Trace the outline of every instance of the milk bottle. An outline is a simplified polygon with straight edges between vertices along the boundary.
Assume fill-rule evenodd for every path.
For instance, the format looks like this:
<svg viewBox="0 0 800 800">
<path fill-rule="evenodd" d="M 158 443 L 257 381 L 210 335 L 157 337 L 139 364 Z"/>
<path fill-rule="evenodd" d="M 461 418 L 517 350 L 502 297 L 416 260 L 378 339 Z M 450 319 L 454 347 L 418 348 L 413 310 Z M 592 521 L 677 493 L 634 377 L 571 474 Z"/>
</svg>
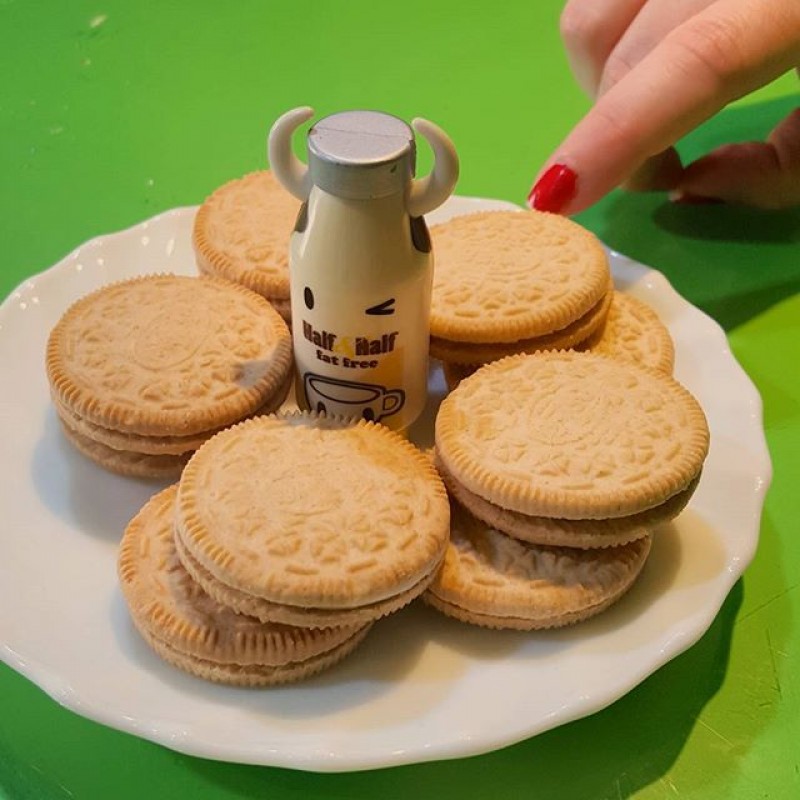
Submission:
<svg viewBox="0 0 800 800">
<path fill-rule="evenodd" d="M 430 176 L 415 181 L 415 142 L 412 128 L 398 118 L 376 111 L 347 111 L 329 116 L 313 124 L 307 139 L 308 166 L 295 157 L 291 148 L 291 133 L 314 114 L 310 108 L 299 108 L 285 114 L 273 125 L 269 138 L 269 165 L 280 182 L 303 203 L 290 242 L 291 309 L 296 370 L 296 396 L 300 407 L 329 414 L 369 419 L 402 431 L 419 416 L 426 402 L 430 303 L 433 263 L 430 238 L 423 216 L 443 203 L 453 191 L 458 175 L 458 160 L 452 143 L 436 124 L 417 118 L 412 127 L 431 144 L 436 161 Z"/>
</svg>

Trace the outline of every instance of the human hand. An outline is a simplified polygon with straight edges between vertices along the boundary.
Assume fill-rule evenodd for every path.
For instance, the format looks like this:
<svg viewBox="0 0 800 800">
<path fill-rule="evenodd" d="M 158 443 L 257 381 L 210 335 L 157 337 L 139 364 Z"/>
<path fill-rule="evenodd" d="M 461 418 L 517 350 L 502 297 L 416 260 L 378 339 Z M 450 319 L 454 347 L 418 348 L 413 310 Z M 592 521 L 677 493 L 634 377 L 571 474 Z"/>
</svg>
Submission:
<svg viewBox="0 0 800 800">
<path fill-rule="evenodd" d="M 590 206 L 617 185 L 626 184 L 629 188 L 671 190 L 675 199 L 715 199 L 767 208 L 780 208 L 800 204 L 800 109 L 796 109 L 774 129 L 766 141 L 722 146 L 683 168 L 672 144 L 728 104 L 800 65 L 800 0 L 568 0 L 561 17 L 561 30 L 570 64 L 579 83 L 596 102 L 543 166 L 529 195 L 528 204 L 537 209 L 572 214 Z"/>
</svg>

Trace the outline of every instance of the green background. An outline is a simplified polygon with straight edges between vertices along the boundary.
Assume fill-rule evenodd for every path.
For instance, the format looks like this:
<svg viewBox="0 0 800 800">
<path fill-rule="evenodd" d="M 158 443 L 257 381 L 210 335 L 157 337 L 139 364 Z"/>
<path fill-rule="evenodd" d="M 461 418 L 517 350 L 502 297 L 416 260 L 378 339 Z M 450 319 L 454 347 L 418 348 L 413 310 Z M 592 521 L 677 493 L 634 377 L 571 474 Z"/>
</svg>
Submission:
<svg viewBox="0 0 800 800">
<path fill-rule="evenodd" d="M 198 203 L 220 183 L 265 165 L 265 134 L 272 121 L 287 108 L 310 103 L 320 115 L 352 107 L 376 107 L 403 117 L 426 116 L 443 126 L 454 139 L 463 164 L 458 193 L 522 202 L 541 163 L 588 106 L 571 79 L 558 37 L 558 0 L 481 3 L 408 1 L 402 4 L 311 0 L 300 2 L 161 2 L 0 0 L 0 297 L 92 236 L 126 227 L 167 208 Z M 615 193 L 578 218 L 612 247 L 664 272 L 681 293 L 724 325 L 736 355 L 763 393 L 766 431 L 776 473 L 765 507 L 758 554 L 702 640 L 605 711 L 495 753 L 468 759 L 349 774 L 321 775 L 192 759 L 68 713 L 8 667 L 0 666 L 0 798 L 348 798 L 463 797 L 622 798 L 800 798 L 800 672 L 796 618 L 800 609 L 800 546 L 798 540 L 800 457 L 800 215 L 796 211 L 765 214 L 720 206 L 673 206 L 662 196 Z M 681 154 L 690 158 L 723 141 L 760 138 L 799 101 L 795 77 L 788 76 L 712 120 L 681 143 Z"/>
</svg>

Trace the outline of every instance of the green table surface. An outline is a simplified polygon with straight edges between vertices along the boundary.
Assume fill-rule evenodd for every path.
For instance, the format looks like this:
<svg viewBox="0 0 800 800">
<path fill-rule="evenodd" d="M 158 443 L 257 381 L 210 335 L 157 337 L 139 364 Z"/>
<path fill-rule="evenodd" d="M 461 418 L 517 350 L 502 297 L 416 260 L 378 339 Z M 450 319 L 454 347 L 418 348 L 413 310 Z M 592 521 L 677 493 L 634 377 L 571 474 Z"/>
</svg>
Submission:
<svg viewBox="0 0 800 800">
<path fill-rule="evenodd" d="M 231 178 L 265 166 L 265 134 L 272 121 L 287 108 L 310 103 L 319 115 L 353 107 L 381 108 L 405 118 L 424 115 L 444 126 L 456 144 L 463 164 L 458 193 L 522 202 L 539 165 L 588 105 L 569 75 L 558 36 L 559 0 L 472 3 L 411 0 L 398 5 L 367 0 L 245 1 L 0 0 L 0 297 L 92 236 L 123 228 L 171 207 L 199 203 L 212 189 Z M 796 629 L 800 606 L 800 456 L 800 213 L 759 213 L 721 206 L 673 206 L 662 196 L 615 193 L 577 218 L 612 247 L 665 273 L 681 294 L 723 324 L 737 357 L 761 391 L 774 476 L 764 512 L 757 555 L 701 640 L 606 710 L 499 751 L 466 759 L 346 774 L 318 774 L 214 762 L 186 756 L 91 722 L 63 708 L 6 666 L 0 665 L 0 796 L 7 798 L 350 798 L 463 797 L 624 798 L 800 798 L 800 637 Z M 687 158 L 723 141 L 760 138 L 799 101 L 795 78 L 786 77 L 707 123 L 679 145 Z M 0 409 L 2 426 L 15 423 Z M 431 162 L 423 149 L 421 170 Z"/>
</svg>

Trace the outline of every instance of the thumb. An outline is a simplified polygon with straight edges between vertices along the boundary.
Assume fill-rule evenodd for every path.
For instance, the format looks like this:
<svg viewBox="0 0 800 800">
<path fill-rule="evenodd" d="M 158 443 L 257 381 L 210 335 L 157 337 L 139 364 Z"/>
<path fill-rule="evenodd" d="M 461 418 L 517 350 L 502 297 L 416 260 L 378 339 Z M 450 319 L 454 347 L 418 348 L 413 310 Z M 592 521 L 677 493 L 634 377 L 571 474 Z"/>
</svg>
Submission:
<svg viewBox="0 0 800 800">
<path fill-rule="evenodd" d="M 672 196 L 676 202 L 690 202 L 702 199 L 715 199 L 767 209 L 780 209 L 800 204 L 800 109 L 796 109 L 773 130 L 766 142 L 753 142 L 723 146 L 687 166 Z"/>
</svg>

